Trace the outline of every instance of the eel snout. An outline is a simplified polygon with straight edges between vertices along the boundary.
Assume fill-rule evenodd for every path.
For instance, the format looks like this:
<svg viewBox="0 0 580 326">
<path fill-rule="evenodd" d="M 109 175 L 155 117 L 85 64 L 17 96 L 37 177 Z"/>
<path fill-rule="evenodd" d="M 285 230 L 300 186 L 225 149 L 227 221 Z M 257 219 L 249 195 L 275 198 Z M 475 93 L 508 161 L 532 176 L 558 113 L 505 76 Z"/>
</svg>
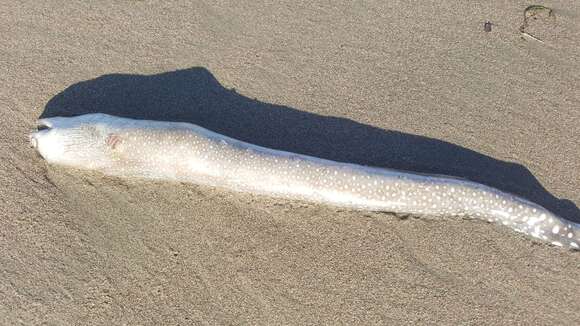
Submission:
<svg viewBox="0 0 580 326">
<path fill-rule="evenodd" d="M 35 127 L 34 131 L 29 135 L 29 141 L 32 148 L 37 149 L 38 149 L 38 142 L 39 144 L 38 138 L 42 135 L 48 132 L 52 129 L 53 125 L 49 120 L 45 119 L 41 119 L 37 121 L 36 129 Z"/>
</svg>

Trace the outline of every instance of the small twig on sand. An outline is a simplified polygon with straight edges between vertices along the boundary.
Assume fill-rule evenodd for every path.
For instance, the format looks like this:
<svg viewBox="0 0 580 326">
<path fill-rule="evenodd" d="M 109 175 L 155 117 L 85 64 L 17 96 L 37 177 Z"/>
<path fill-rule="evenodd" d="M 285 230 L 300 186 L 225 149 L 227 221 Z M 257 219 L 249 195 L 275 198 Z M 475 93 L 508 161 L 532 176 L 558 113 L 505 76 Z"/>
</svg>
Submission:
<svg viewBox="0 0 580 326">
<path fill-rule="evenodd" d="M 541 43 L 543 43 L 545 42 L 540 39 L 530 34 L 525 32 L 521 32 L 522 37 L 525 39 L 531 39 L 537 41 Z"/>
</svg>

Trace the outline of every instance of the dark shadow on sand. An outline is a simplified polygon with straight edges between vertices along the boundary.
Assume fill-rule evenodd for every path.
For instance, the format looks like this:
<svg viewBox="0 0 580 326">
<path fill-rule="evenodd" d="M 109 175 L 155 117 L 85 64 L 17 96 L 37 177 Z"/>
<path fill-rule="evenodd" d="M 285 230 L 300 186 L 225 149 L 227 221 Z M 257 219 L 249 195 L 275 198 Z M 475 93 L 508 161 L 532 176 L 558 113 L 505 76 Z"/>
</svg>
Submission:
<svg viewBox="0 0 580 326">
<path fill-rule="evenodd" d="M 188 69 L 148 76 L 123 74 L 112 74 L 72 85 L 49 101 L 41 117 L 70 116 L 100 112 L 129 118 L 189 122 L 231 137 L 259 145 L 338 161 L 427 173 L 451 175 L 482 183 L 523 197 L 539 204 L 560 216 L 580 222 L 580 211 L 572 201 L 559 199 L 548 192 L 524 166 L 514 163 L 502 161 L 444 141 L 395 131 L 384 130 L 343 118 L 323 116 L 298 110 L 290 107 L 266 103 L 240 95 L 233 90 L 224 88 L 206 68 L 195 67 Z"/>
</svg>

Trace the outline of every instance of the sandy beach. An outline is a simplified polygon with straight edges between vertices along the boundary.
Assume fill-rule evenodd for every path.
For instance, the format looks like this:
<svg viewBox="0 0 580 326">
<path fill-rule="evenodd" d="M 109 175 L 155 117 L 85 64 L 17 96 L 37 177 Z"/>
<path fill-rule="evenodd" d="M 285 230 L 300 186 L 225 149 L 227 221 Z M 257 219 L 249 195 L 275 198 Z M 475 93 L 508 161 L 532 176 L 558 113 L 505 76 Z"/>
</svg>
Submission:
<svg viewBox="0 0 580 326">
<path fill-rule="evenodd" d="M 580 254 L 540 243 L 503 227 L 467 219 L 404 218 L 231 192 L 197 185 L 113 178 L 96 173 L 50 166 L 30 147 L 28 137 L 38 118 L 100 112 L 131 118 L 189 122 L 249 143 L 343 162 L 462 177 L 519 195 L 573 221 L 580 221 L 580 5 L 575 0 L 541 2 L 554 9 L 554 17 L 533 16 L 525 30 L 539 40 L 523 38 L 519 31 L 525 7 L 536 3 L 521 1 L 369 1 L 348 5 L 323 2 L 219 1 L 205 4 L 185 1 L 55 1 L 5 0 L 0 6 L 0 325 L 294 325 L 317 324 L 580 325 Z M 492 22 L 491 32 L 484 31 L 484 22 Z"/>
</svg>

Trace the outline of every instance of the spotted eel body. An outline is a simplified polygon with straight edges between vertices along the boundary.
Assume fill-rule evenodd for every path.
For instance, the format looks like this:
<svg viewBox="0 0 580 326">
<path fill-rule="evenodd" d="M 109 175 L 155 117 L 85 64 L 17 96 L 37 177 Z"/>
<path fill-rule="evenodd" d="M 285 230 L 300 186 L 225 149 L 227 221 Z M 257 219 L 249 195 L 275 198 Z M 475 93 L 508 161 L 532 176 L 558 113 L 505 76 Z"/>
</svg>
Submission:
<svg viewBox="0 0 580 326">
<path fill-rule="evenodd" d="M 256 146 L 221 135 L 192 124 L 128 119 L 102 114 L 88 114 L 75 117 L 57 117 L 39 120 L 39 130 L 30 136 L 32 144 L 49 163 L 100 171 L 106 174 L 123 177 L 135 177 L 196 183 L 258 194 L 323 203 L 363 210 L 380 211 L 419 216 L 440 217 L 460 216 L 474 218 L 500 224 L 557 246 L 579 249 L 580 239 L 580 225 L 559 217 L 538 205 L 518 197 L 481 184 L 451 177 L 426 175 L 338 162 Z"/>
</svg>

